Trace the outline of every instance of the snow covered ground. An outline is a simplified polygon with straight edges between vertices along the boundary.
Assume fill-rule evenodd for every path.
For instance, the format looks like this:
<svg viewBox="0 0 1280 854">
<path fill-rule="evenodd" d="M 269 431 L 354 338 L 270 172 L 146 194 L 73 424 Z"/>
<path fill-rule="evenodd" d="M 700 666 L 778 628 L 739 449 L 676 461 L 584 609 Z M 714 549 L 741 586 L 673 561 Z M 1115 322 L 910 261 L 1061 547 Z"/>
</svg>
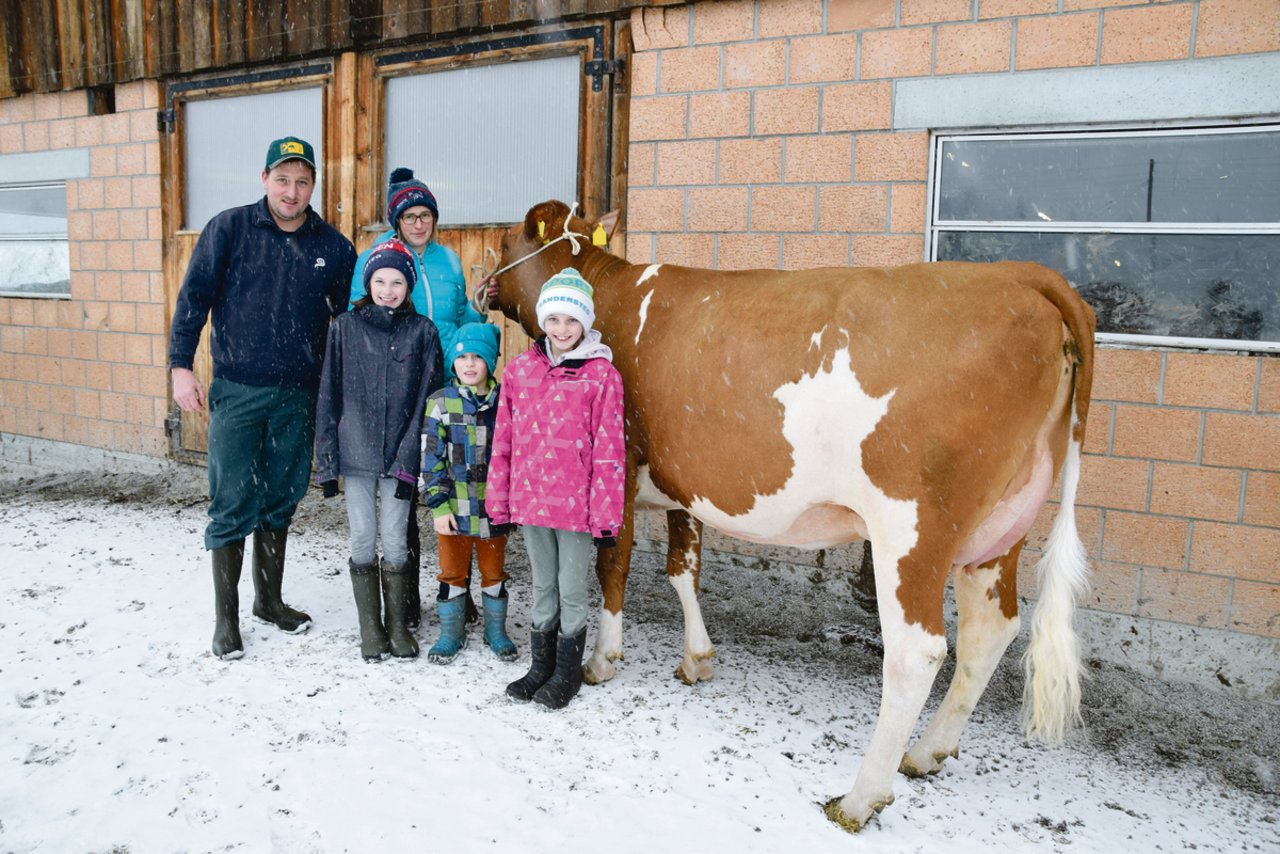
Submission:
<svg viewBox="0 0 1280 854">
<path fill-rule="evenodd" d="M 156 479 L 119 485 L 99 476 L 21 482 L 10 476 L 0 504 L 0 851 L 22 852 L 315 851 L 702 852 L 1280 851 L 1280 711 L 1200 689 L 1170 686 L 1094 663 L 1085 701 L 1086 733 L 1070 747 L 1049 749 L 1024 743 L 1015 724 L 1020 683 L 1012 649 L 966 732 L 961 755 L 931 780 L 896 779 L 896 802 L 859 835 L 849 836 L 826 821 L 819 804 L 849 790 L 879 707 L 879 656 L 862 612 L 806 580 L 719 567 L 704 578 L 704 608 L 718 651 L 716 680 L 690 689 L 672 678 L 680 646 L 680 612 L 655 555 L 641 556 L 632 570 L 624 662 L 611 684 L 589 688 L 558 714 L 507 701 L 502 688 L 527 668 L 528 569 L 518 536 L 511 547 L 513 632 L 523 655 L 514 665 L 493 659 L 472 626 L 469 646 L 453 664 L 361 661 L 346 561 L 346 529 L 340 501 L 304 501 L 290 541 L 285 597 L 316 619 L 310 634 L 290 637 L 249 618 L 250 582 L 241 585 L 246 658 L 226 663 L 210 657 L 212 583 L 201 541 L 205 508 L 189 484 L 172 490 Z M 435 616 L 425 616 L 421 635 L 427 645 L 435 636 Z M 424 599 L 434 556 L 424 557 Z"/>
</svg>

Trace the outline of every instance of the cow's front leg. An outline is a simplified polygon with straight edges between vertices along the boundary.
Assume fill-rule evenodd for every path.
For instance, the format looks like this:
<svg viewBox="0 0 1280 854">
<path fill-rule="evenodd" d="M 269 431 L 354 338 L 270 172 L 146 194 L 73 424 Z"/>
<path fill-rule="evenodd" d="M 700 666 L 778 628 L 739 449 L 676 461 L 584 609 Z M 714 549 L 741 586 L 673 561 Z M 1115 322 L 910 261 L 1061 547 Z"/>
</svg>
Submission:
<svg viewBox="0 0 1280 854">
<path fill-rule="evenodd" d="M 634 538 L 634 515 L 637 486 L 636 476 L 639 463 L 634 448 L 629 448 L 625 481 L 622 527 L 619 532 L 616 546 L 598 550 L 596 569 L 603 596 L 602 608 L 597 628 L 595 649 L 582 668 L 582 678 L 587 685 L 598 685 L 611 679 L 617 674 L 614 662 L 623 658 L 623 610 L 625 590 Z"/>
<path fill-rule="evenodd" d="M 616 674 L 615 661 L 623 658 L 622 630 L 624 593 L 629 567 L 629 558 L 633 540 L 629 524 L 622 531 L 614 548 L 600 550 L 597 559 L 596 569 L 603 594 L 603 603 L 597 628 L 595 648 L 591 656 L 584 664 L 582 670 L 583 681 L 591 685 L 600 684 L 613 678 Z"/>
<path fill-rule="evenodd" d="M 676 677 L 691 686 L 699 681 L 710 681 L 715 675 L 710 659 L 716 654 L 703 620 L 698 599 L 701 555 L 702 523 L 683 510 L 674 510 L 667 513 L 669 539 L 667 558 L 667 577 L 680 598 L 684 619 L 684 643 L 683 658 L 675 673 Z"/>
</svg>

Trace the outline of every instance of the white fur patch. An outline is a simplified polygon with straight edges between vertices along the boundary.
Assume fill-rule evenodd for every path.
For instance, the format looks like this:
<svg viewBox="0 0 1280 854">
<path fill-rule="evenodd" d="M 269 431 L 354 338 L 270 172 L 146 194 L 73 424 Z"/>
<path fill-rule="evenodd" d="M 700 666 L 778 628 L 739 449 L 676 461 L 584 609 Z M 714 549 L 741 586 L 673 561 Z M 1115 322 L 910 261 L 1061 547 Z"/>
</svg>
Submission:
<svg viewBox="0 0 1280 854">
<path fill-rule="evenodd" d="M 866 394 L 853 371 L 848 347 L 835 351 L 829 369 L 821 368 L 814 374 L 781 386 L 772 394 L 784 407 L 783 434 L 792 447 L 792 472 L 782 489 L 770 495 L 756 495 L 752 508 L 742 515 L 729 515 L 704 498 L 695 498 L 689 509 L 699 519 L 728 534 L 813 548 L 832 544 L 818 540 L 794 543 L 783 537 L 805 511 L 828 504 L 849 508 L 865 518 L 869 532 L 900 547 L 904 555 L 916 543 L 916 503 L 891 499 L 870 481 L 862 466 L 860 445 L 886 414 L 893 390 L 878 399 Z M 891 557 L 894 566 L 899 555 Z"/>
<path fill-rule="evenodd" d="M 641 285 L 649 279 L 656 276 L 660 270 L 662 264 L 648 265 L 639 277 L 636 282 L 637 287 Z"/>
<path fill-rule="evenodd" d="M 634 341 L 637 345 L 640 341 L 641 333 L 646 323 L 648 307 L 654 292 L 651 289 L 642 300 L 639 311 L 639 321 Z"/>
<path fill-rule="evenodd" d="M 641 508 L 667 510 L 682 509 L 676 502 L 658 490 L 651 479 L 649 465 L 642 465 L 637 468 L 636 474 L 637 482 L 637 492 L 634 505 Z"/>
</svg>

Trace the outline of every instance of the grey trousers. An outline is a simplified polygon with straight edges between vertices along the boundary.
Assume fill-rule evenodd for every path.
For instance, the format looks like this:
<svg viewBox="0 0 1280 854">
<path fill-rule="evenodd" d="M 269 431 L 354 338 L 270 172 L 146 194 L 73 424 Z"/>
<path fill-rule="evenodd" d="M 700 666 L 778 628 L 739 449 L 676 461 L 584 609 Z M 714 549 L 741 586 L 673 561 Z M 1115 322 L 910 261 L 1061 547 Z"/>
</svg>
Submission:
<svg viewBox="0 0 1280 854">
<path fill-rule="evenodd" d="M 525 525 L 522 530 L 531 565 L 533 594 L 532 627 L 535 631 L 547 631 L 559 623 L 560 636 L 573 637 L 585 628 L 587 620 L 587 594 L 588 572 L 595 546 L 589 533 L 565 531 Z"/>
<path fill-rule="evenodd" d="M 392 564 L 404 564 L 407 559 L 407 527 L 411 502 L 394 498 L 398 479 L 385 477 L 345 477 L 345 492 L 351 539 L 352 561 L 360 565 L 370 564 L 377 559 L 376 543 L 380 527 L 384 560 Z M 379 495 L 381 500 L 380 513 L 377 506 Z"/>
</svg>

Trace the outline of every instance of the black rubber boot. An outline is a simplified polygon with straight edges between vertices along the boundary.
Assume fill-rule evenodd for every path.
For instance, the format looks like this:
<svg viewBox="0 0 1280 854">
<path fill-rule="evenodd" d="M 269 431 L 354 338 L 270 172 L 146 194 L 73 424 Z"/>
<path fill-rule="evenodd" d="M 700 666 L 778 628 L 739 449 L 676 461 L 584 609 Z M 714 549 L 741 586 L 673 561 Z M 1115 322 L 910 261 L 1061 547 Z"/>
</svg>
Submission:
<svg viewBox="0 0 1280 854">
<path fill-rule="evenodd" d="M 253 580 L 255 589 L 254 616 L 263 621 L 274 625 L 283 632 L 294 634 L 305 632 L 312 624 L 311 618 L 306 613 L 293 609 L 284 603 L 282 597 L 282 585 L 288 529 L 269 531 L 255 531 L 253 537 Z"/>
<path fill-rule="evenodd" d="M 553 675 L 534 695 L 533 701 L 550 709 L 557 710 L 566 706 L 579 692 L 582 682 L 581 665 L 585 647 L 586 631 L 584 627 L 577 635 L 571 637 L 559 636 L 557 640 L 556 667 Z"/>
<path fill-rule="evenodd" d="M 392 656 L 398 658 L 416 658 L 419 653 L 418 644 L 406 625 L 404 607 L 392 607 L 384 611 L 387 615 L 386 627 Z M 404 564 L 391 564 L 383 560 L 382 565 L 381 583 L 384 602 L 401 603 L 405 601 L 405 587 L 407 583 L 407 575 Z"/>
<path fill-rule="evenodd" d="M 381 592 L 379 566 L 376 562 L 363 565 L 350 561 L 350 572 L 354 596 L 357 608 L 361 639 L 361 654 L 365 661 L 379 661 L 390 653 L 389 639 L 382 619 Z"/>
<path fill-rule="evenodd" d="M 530 643 L 531 655 L 531 663 L 529 671 L 521 678 L 509 684 L 506 689 L 506 694 L 514 699 L 524 702 L 533 699 L 536 693 L 552 676 L 556 668 L 557 658 L 556 642 L 558 633 L 558 626 L 545 631 L 532 630 Z"/>
<path fill-rule="evenodd" d="M 242 657 L 245 651 L 239 630 L 238 599 L 238 585 L 241 575 L 245 543 L 242 539 L 211 551 L 215 605 L 215 630 L 212 643 L 212 652 L 218 659 L 233 660 Z"/>
</svg>

